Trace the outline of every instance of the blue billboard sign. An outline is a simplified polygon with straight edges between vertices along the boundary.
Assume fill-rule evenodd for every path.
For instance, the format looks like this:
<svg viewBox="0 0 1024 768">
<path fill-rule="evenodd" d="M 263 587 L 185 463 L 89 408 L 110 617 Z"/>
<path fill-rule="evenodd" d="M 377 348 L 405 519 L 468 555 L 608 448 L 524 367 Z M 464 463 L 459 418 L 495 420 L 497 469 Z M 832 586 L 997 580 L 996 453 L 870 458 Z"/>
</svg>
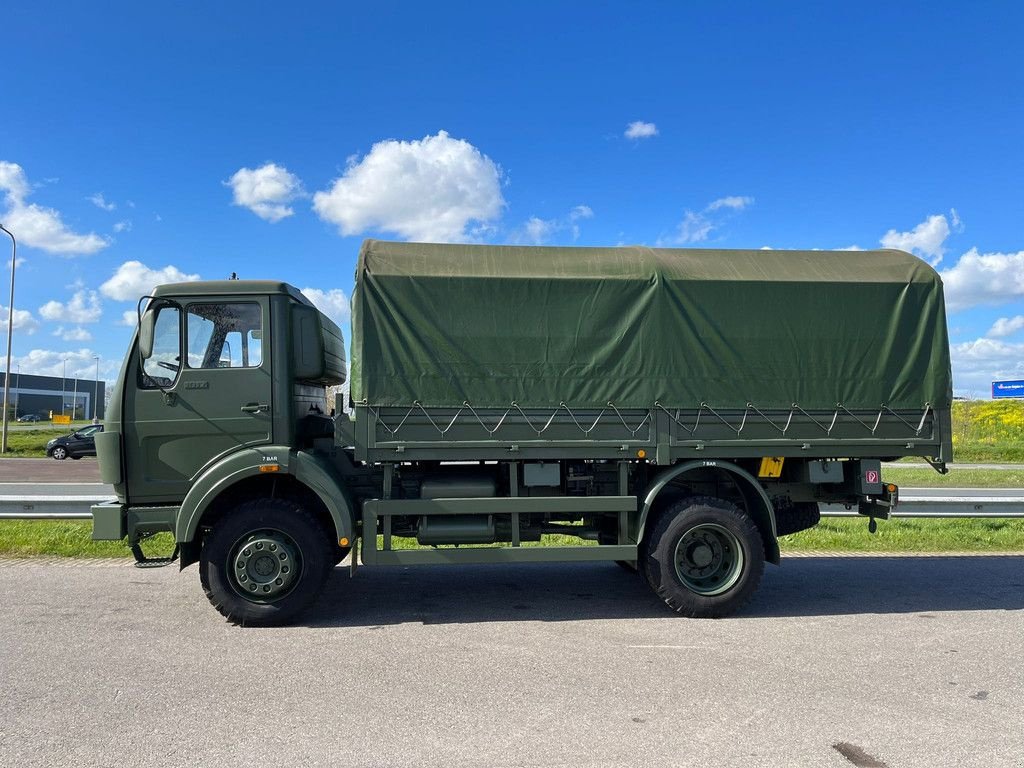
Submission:
<svg viewBox="0 0 1024 768">
<path fill-rule="evenodd" d="M 992 382 L 992 399 L 1011 398 L 1024 398 L 1024 380 L 1013 380 L 1009 381 L 998 381 Z"/>
</svg>

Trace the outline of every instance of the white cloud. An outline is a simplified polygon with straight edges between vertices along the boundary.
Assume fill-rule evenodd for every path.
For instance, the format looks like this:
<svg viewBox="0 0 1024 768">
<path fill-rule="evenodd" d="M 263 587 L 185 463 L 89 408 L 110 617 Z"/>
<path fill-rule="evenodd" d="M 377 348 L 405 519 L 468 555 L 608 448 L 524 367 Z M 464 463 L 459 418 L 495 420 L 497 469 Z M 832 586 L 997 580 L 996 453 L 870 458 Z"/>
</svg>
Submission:
<svg viewBox="0 0 1024 768">
<path fill-rule="evenodd" d="M 92 334 L 88 331 L 80 326 L 76 326 L 71 328 L 65 329 L 62 325 L 52 334 L 59 337 L 65 341 L 88 341 L 92 340 Z"/>
<path fill-rule="evenodd" d="M 898 232 L 892 228 L 880 240 L 882 247 L 904 250 L 927 259 L 933 267 L 941 262 L 945 252 L 944 244 L 950 233 L 950 227 L 945 215 L 937 214 L 930 216 L 909 232 Z"/>
<path fill-rule="evenodd" d="M 13 232 L 19 243 L 52 253 L 66 255 L 92 254 L 108 246 L 110 242 L 94 233 L 78 234 L 70 230 L 64 223 L 59 212 L 53 209 L 25 202 L 32 190 L 23 169 L 15 163 L 0 161 L 0 189 L 4 194 L 6 209 L 0 216 L 5 227 Z"/>
<path fill-rule="evenodd" d="M 556 220 L 545 220 L 535 216 L 531 216 L 523 226 L 525 236 L 533 245 L 545 243 L 555 230 L 556 224 Z"/>
<path fill-rule="evenodd" d="M 728 196 L 717 199 L 708 205 L 706 211 L 716 211 L 723 208 L 739 211 L 754 203 L 754 198 L 749 196 Z"/>
<path fill-rule="evenodd" d="M 691 244 L 706 241 L 715 230 L 719 229 L 726 219 L 753 204 L 755 198 L 746 196 L 728 196 L 714 200 L 700 211 L 684 210 L 683 218 L 677 226 L 676 233 L 670 237 L 659 237 L 656 243 L 657 247 Z"/>
<path fill-rule="evenodd" d="M 18 164 L 0 160 L 0 188 L 8 198 L 20 201 L 27 197 L 31 191 L 24 170 Z"/>
<path fill-rule="evenodd" d="M 965 226 L 960 216 L 955 208 L 951 208 L 950 211 L 952 230 L 958 233 L 963 233 L 965 229 Z"/>
<path fill-rule="evenodd" d="M 34 349 L 25 355 L 19 357 L 15 357 L 12 364 L 20 364 L 22 373 L 60 377 L 66 374 L 67 378 L 82 378 L 92 380 L 96 374 L 96 361 L 93 359 L 98 353 L 88 348 L 82 348 L 74 351 L 62 351 L 39 349 Z M 109 377 L 117 374 L 120 364 L 120 359 L 105 359 L 101 357 L 99 369 L 100 375 Z"/>
<path fill-rule="evenodd" d="M 136 301 L 142 296 L 148 294 L 158 285 L 166 283 L 187 282 L 201 279 L 198 274 L 186 274 L 171 264 L 161 269 L 152 269 L 139 261 L 133 260 L 121 264 L 112 277 L 100 286 L 100 292 L 107 297 L 121 301 Z"/>
<path fill-rule="evenodd" d="M 127 231 L 131 231 L 132 227 L 132 223 L 129 219 L 116 222 L 113 226 L 113 230 L 115 233 L 119 233 Z"/>
<path fill-rule="evenodd" d="M 137 310 L 133 309 L 134 310 L 127 310 L 123 311 L 122 318 L 117 324 L 130 327 L 135 327 L 138 322 L 138 315 Z"/>
<path fill-rule="evenodd" d="M 506 204 L 501 192 L 501 171 L 499 166 L 467 141 L 451 138 L 444 130 L 435 135 L 412 141 L 387 140 L 376 143 L 363 159 L 350 158 L 344 174 L 333 182 L 331 188 L 314 194 L 314 209 L 323 220 L 335 224 L 343 236 L 355 235 L 374 230 L 394 233 L 405 239 L 436 242 L 469 240 L 472 236 L 471 223 L 485 224 L 499 218 Z"/>
<path fill-rule="evenodd" d="M 347 323 L 350 318 L 350 307 L 349 300 L 345 292 L 340 289 L 333 289 L 325 290 L 314 288 L 304 288 L 300 290 L 318 309 L 340 325 Z"/>
<path fill-rule="evenodd" d="M 975 247 L 960 257 L 955 266 L 941 273 L 945 288 L 945 296 L 948 309 L 955 311 L 982 304 L 1001 304 L 1024 297 L 1024 251 L 1013 253 L 992 253 L 980 254 Z"/>
<path fill-rule="evenodd" d="M 569 232 L 574 241 L 578 239 L 580 234 L 579 221 L 593 218 L 594 212 L 589 206 L 581 204 L 573 207 L 564 217 L 549 219 L 542 219 L 536 216 L 531 216 L 524 224 L 520 232 L 513 232 L 512 241 L 517 243 L 524 242 L 536 245 L 546 244 L 556 234 L 563 231 Z"/>
<path fill-rule="evenodd" d="M 232 188 L 234 197 L 234 205 L 246 207 L 262 219 L 274 223 L 292 215 L 295 211 L 287 204 L 303 195 L 301 180 L 285 168 L 274 163 L 268 163 L 255 169 L 241 168 L 225 184 Z"/>
<path fill-rule="evenodd" d="M 633 121 L 628 124 L 624 134 L 625 138 L 635 139 L 649 138 L 658 135 L 658 130 L 655 124 L 642 121 Z"/>
<path fill-rule="evenodd" d="M 706 240 L 715 227 L 711 220 L 701 213 L 686 210 L 682 219 L 677 229 L 676 242 L 683 244 L 701 242 Z"/>
<path fill-rule="evenodd" d="M 39 323 L 30 311 L 15 308 L 13 314 L 13 327 L 15 331 L 22 331 L 29 335 L 33 334 L 39 328 Z M 0 306 L 0 332 L 6 334 L 8 323 L 8 319 L 9 311 L 8 307 Z"/>
<path fill-rule="evenodd" d="M 987 338 L 1002 338 L 1013 334 L 1020 330 L 1024 329 L 1024 315 L 1017 315 L 1011 318 L 1003 317 L 997 319 L 986 334 Z"/>
<path fill-rule="evenodd" d="M 80 323 L 92 323 L 98 321 L 102 313 L 101 300 L 95 291 L 78 290 L 74 293 L 70 301 L 64 303 L 54 300 L 48 302 L 39 308 L 39 315 L 47 320 Z"/>
<path fill-rule="evenodd" d="M 87 199 L 100 209 L 110 212 L 114 211 L 117 207 L 115 203 L 106 201 L 102 193 L 97 193 L 87 198 Z"/>
<path fill-rule="evenodd" d="M 951 345 L 951 354 L 955 388 L 959 391 L 967 390 L 976 395 L 986 394 L 991 391 L 991 382 L 997 380 L 1015 379 L 1024 378 L 1024 343 L 1008 343 L 993 339 L 983 338 L 972 341 Z"/>
</svg>

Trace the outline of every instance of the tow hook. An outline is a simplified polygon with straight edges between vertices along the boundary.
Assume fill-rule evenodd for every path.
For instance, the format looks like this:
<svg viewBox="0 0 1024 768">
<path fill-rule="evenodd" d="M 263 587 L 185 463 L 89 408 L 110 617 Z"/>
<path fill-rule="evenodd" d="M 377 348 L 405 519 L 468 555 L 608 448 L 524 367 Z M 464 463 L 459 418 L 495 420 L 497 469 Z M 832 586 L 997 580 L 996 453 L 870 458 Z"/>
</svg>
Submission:
<svg viewBox="0 0 1024 768">
<path fill-rule="evenodd" d="M 142 550 L 141 541 L 153 534 L 142 535 L 139 540 L 131 544 L 130 548 L 135 560 L 135 567 L 140 568 L 153 568 L 164 567 L 172 563 L 178 559 L 180 551 L 178 544 L 175 544 L 174 548 L 170 556 L 157 558 L 147 557 Z"/>
</svg>

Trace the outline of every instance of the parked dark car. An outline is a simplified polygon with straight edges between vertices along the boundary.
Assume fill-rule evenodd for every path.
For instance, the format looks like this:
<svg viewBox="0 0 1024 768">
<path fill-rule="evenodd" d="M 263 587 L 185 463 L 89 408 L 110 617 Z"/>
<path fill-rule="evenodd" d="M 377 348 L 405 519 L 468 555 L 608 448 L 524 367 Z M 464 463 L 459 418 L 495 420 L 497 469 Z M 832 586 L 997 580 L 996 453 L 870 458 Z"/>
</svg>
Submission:
<svg viewBox="0 0 1024 768">
<path fill-rule="evenodd" d="M 49 441 L 46 449 L 47 455 L 60 461 L 66 458 L 78 459 L 84 456 L 96 456 L 95 438 L 96 434 L 103 431 L 103 425 L 98 424 L 84 427 L 76 431 Z"/>
<path fill-rule="evenodd" d="M 42 420 L 38 414 L 26 414 L 17 418 L 17 422 L 38 422 Z"/>
</svg>

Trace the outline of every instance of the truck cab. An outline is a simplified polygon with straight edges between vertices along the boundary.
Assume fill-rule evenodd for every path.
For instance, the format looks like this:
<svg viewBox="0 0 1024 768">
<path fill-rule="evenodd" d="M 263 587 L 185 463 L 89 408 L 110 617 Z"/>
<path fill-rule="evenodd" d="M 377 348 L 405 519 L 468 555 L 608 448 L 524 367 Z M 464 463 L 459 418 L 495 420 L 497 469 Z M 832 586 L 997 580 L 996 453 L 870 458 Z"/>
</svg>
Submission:
<svg viewBox="0 0 1024 768">
<path fill-rule="evenodd" d="M 114 485 L 118 505 L 101 511 L 97 520 L 115 533 L 125 532 L 134 546 L 146 535 L 162 530 L 178 534 L 182 508 L 207 506 L 205 484 L 224 483 L 224 473 L 269 473 L 268 466 L 286 470 L 295 455 L 317 438 L 333 439 L 333 424 L 325 398 L 325 387 L 346 381 L 344 342 L 340 329 L 296 289 L 282 282 L 233 280 L 162 285 L 142 300 L 147 303 L 112 395 L 105 432 L 96 438 L 103 481 Z"/>
</svg>

